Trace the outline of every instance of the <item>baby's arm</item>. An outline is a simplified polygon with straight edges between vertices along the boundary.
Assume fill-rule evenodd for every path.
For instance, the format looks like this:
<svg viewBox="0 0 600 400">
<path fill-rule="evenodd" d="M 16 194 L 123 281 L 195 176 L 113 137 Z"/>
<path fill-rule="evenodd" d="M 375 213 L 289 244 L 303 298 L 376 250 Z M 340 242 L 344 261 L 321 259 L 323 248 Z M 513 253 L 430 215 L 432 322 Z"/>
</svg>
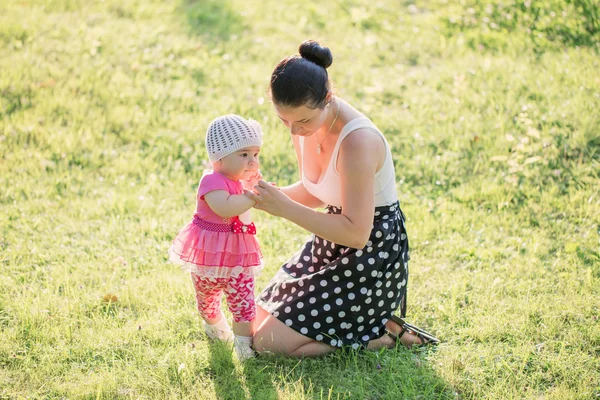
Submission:
<svg viewBox="0 0 600 400">
<path fill-rule="evenodd" d="M 255 202 L 242 194 L 237 195 L 233 195 L 224 190 L 215 190 L 209 192 L 204 195 L 205 200 L 214 213 L 224 218 L 229 218 L 238 216 L 251 208 L 255 205 Z"/>
</svg>

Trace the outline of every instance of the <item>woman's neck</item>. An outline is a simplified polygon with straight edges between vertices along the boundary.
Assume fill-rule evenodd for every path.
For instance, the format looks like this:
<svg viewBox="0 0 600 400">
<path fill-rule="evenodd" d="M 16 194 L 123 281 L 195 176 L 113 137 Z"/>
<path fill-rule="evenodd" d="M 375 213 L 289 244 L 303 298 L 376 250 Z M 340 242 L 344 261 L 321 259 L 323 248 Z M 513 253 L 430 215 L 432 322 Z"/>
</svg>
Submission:
<svg viewBox="0 0 600 400">
<path fill-rule="evenodd" d="M 329 109 L 328 114 L 320 128 L 315 132 L 319 141 L 324 140 L 328 136 L 336 136 L 340 130 L 338 129 L 341 118 L 342 108 L 342 102 L 337 96 L 332 98 L 330 102 L 326 107 Z"/>
</svg>

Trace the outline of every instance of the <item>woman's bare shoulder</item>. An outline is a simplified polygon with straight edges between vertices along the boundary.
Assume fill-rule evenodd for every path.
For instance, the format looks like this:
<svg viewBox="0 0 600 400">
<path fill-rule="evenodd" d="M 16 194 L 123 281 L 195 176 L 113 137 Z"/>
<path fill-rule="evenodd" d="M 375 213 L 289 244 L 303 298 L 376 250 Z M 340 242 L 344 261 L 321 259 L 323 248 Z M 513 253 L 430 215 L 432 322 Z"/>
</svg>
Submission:
<svg viewBox="0 0 600 400">
<path fill-rule="evenodd" d="M 343 174 L 345 169 L 360 166 L 367 170 L 373 167 L 377 172 L 384 163 L 386 155 L 386 147 L 380 135 L 372 129 L 364 128 L 359 128 L 349 133 L 344 139 L 340 145 L 340 149 L 338 157 L 337 169 L 340 174 Z"/>
<path fill-rule="evenodd" d="M 345 137 L 340 145 L 340 151 L 353 151 L 357 150 L 372 151 L 378 152 L 385 149 L 385 145 L 380 134 L 379 134 L 372 129 L 366 128 L 359 128 L 352 131 Z"/>
</svg>

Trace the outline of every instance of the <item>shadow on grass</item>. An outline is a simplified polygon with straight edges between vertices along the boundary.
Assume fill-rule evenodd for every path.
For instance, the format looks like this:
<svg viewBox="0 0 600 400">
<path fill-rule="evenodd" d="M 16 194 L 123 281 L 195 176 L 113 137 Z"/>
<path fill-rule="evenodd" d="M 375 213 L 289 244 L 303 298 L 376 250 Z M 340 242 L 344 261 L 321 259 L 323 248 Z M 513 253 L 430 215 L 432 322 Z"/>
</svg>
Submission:
<svg viewBox="0 0 600 400">
<path fill-rule="evenodd" d="M 311 359 L 296 359 L 271 356 L 262 356 L 255 361 L 256 365 L 255 369 L 269 375 L 275 384 L 283 390 L 292 386 L 293 393 L 304 393 L 307 398 L 324 399 L 401 399 L 405 398 L 416 399 L 455 399 L 457 395 L 450 385 L 437 375 L 428 362 L 428 357 L 433 350 L 424 349 L 412 351 L 401 348 L 393 350 L 382 350 L 377 352 L 342 350 L 324 357 Z"/>
<path fill-rule="evenodd" d="M 242 16 L 238 13 L 229 5 L 229 1 L 223 0 L 182 0 L 179 9 L 185 15 L 193 33 L 199 35 L 206 35 L 213 38 L 221 40 L 228 40 L 231 35 L 238 34 L 247 29 Z"/>
<path fill-rule="evenodd" d="M 230 345 L 219 343 L 211 343 L 209 348 L 210 350 L 210 369 L 212 373 L 212 379 L 217 399 L 229 400 L 254 399 L 278 399 L 277 393 L 269 376 L 263 373 L 259 368 L 255 368 L 256 364 L 254 360 L 249 360 L 240 364 L 241 368 L 237 366 L 233 361 L 233 353 Z"/>
</svg>

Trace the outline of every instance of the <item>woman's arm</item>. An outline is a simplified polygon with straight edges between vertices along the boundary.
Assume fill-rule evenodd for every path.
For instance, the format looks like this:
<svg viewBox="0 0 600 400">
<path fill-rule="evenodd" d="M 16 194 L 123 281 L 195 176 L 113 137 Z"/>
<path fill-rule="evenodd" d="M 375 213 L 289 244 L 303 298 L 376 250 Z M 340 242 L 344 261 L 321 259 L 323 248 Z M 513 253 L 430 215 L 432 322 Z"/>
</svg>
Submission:
<svg viewBox="0 0 600 400">
<path fill-rule="evenodd" d="M 292 200 L 305 206 L 313 209 L 315 208 L 324 207 L 325 205 L 321 200 L 315 197 L 308 192 L 302 182 L 299 181 L 291 185 L 279 188 L 285 194 Z"/>
<path fill-rule="evenodd" d="M 367 232 L 344 214 L 327 214 L 318 212 L 303 205 L 290 200 L 290 206 L 288 206 L 286 212 L 281 214 L 281 216 L 309 231 L 331 242 L 350 247 L 359 249 L 364 248 L 369 238 L 370 228 Z"/>
<path fill-rule="evenodd" d="M 254 206 L 255 202 L 243 194 L 233 195 L 224 190 L 215 190 L 205 194 L 204 198 L 214 213 L 224 218 L 229 218 L 240 215 Z"/>
<path fill-rule="evenodd" d="M 303 167 L 302 163 L 303 159 L 298 136 L 292 136 L 292 141 L 296 154 L 300 176 L 300 181 L 288 186 L 282 187 L 279 189 L 294 201 L 313 209 L 325 206 L 325 204 L 319 199 L 311 195 L 306 189 L 302 181 Z"/>
<path fill-rule="evenodd" d="M 317 235 L 335 243 L 359 249 L 365 246 L 369 238 L 372 228 L 374 209 L 374 186 L 375 174 L 385 158 L 385 145 L 377 134 L 369 130 L 358 130 L 348 135 L 342 143 L 338 160 L 338 170 L 340 174 L 341 186 L 342 214 L 328 214 L 320 213 L 294 201 L 262 180 L 256 188 L 259 196 L 249 196 L 258 201 L 255 208 L 262 209 L 272 214 L 283 217 Z"/>
</svg>

